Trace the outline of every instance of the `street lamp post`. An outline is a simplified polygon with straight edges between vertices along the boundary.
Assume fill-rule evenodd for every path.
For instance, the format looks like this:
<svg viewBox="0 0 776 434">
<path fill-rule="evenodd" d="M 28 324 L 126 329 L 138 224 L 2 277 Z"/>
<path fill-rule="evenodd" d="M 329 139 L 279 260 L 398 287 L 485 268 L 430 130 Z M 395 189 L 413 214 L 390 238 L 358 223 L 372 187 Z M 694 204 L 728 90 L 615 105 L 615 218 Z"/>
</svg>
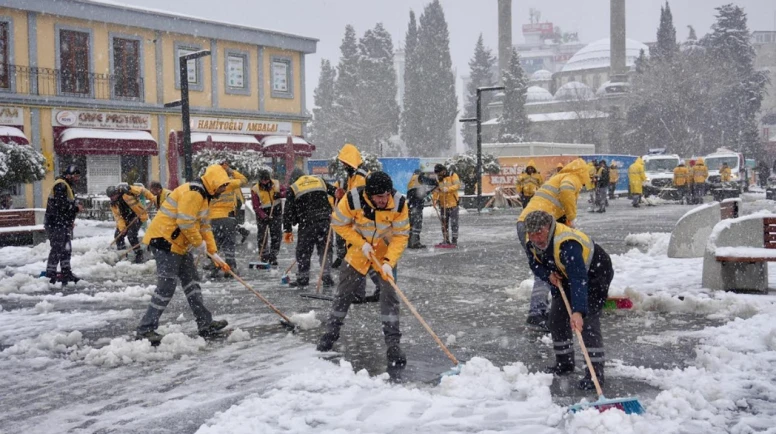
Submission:
<svg viewBox="0 0 776 434">
<path fill-rule="evenodd" d="M 183 138 L 184 170 L 184 176 L 187 182 L 193 180 L 191 136 L 190 117 L 189 92 L 188 71 L 187 64 L 189 60 L 194 60 L 211 55 L 211 50 L 201 50 L 188 54 L 179 56 L 179 72 L 181 97 L 180 100 L 164 104 L 164 107 L 181 107 L 181 114 Z"/>
<path fill-rule="evenodd" d="M 492 86 L 488 87 L 479 87 L 476 91 L 476 118 L 464 118 L 459 120 L 459 122 L 476 122 L 477 136 L 476 140 L 477 146 L 477 162 L 476 167 L 477 189 L 477 210 L 479 214 L 482 207 L 481 203 L 482 189 L 482 138 L 481 115 L 481 96 L 482 92 L 504 90 L 505 86 Z"/>
</svg>

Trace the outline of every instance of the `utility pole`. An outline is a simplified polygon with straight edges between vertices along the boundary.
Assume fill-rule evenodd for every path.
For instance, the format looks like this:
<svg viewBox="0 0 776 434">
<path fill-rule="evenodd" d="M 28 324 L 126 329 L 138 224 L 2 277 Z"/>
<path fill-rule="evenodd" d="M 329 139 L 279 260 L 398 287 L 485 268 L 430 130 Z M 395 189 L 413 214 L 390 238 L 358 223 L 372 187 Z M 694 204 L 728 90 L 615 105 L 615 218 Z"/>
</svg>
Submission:
<svg viewBox="0 0 776 434">
<path fill-rule="evenodd" d="M 489 87 L 481 87 L 476 90 L 476 118 L 464 118 L 459 120 L 459 122 L 476 122 L 477 140 L 477 163 L 476 168 L 477 190 L 477 210 L 480 214 L 482 206 L 481 202 L 482 190 L 482 147 L 481 108 L 481 93 L 487 91 L 495 91 L 504 90 L 505 86 L 493 86 Z"/>
<path fill-rule="evenodd" d="M 184 176 L 187 182 L 193 181 L 191 134 L 189 94 L 188 69 L 188 61 L 211 55 L 211 50 L 202 50 L 196 52 L 180 56 L 179 59 L 179 76 L 181 96 L 180 100 L 164 104 L 165 108 L 181 106 L 181 114 L 183 138 L 184 170 Z"/>
</svg>

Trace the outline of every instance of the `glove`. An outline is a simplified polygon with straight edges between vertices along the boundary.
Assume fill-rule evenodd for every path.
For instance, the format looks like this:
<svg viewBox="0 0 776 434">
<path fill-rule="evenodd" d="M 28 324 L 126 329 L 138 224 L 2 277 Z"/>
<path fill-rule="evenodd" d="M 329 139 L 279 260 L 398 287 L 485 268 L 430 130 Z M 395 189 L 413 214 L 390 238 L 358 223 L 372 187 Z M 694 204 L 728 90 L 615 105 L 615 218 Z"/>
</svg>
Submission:
<svg viewBox="0 0 776 434">
<path fill-rule="evenodd" d="M 387 276 L 390 276 L 392 279 L 393 277 L 393 269 L 390 264 L 389 264 L 386 262 L 384 262 L 381 268 L 382 268 L 383 273 Z"/>
<path fill-rule="evenodd" d="M 374 254 L 374 250 L 371 244 L 367 242 L 365 242 L 363 246 L 361 248 L 362 253 L 365 257 L 370 258 L 370 254 Z"/>
<path fill-rule="evenodd" d="M 335 197 L 338 201 L 339 200 L 345 195 L 345 190 L 344 190 L 341 188 L 337 188 L 335 193 Z"/>
<path fill-rule="evenodd" d="M 294 242 L 294 237 L 292 232 L 285 232 L 283 236 L 283 242 L 289 244 Z"/>
<path fill-rule="evenodd" d="M 205 242 L 206 241 L 202 241 L 200 245 L 193 248 L 193 253 L 195 257 L 207 256 L 207 246 Z"/>
<path fill-rule="evenodd" d="M 211 258 L 215 266 L 220 269 L 227 272 L 231 270 L 230 266 L 217 254 L 213 254 L 212 253 Z"/>
<path fill-rule="evenodd" d="M 343 261 L 343 259 L 339 257 L 337 257 L 332 263 L 331 267 L 335 269 L 339 268 L 341 265 Z"/>
</svg>

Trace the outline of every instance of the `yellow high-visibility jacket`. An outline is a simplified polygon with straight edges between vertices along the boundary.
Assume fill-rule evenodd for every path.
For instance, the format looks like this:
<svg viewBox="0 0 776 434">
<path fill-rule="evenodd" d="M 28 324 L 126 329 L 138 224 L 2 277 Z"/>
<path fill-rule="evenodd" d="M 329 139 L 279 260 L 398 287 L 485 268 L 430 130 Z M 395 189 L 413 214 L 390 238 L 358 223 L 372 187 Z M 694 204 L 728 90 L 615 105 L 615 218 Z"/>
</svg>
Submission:
<svg viewBox="0 0 776 434">
<path fill-rule="evenodd" d="M 689 169 L 685 165 L 681 164 L 674 169 L 673 174 L 673 186 L 679 187 L 687 185 L 689 181 Z"/>
<path fill-rule="evenodd" d="M 459 177 L 455 172 L 439 180 L 439 184 L 432 194 L 432 202 L 443 208 L 453 208 L 458 206 L 459 191 L 461 184 Z"/>
<path fill-rule="evenodd" d="M 643 161 L 639 156 L 629 168 L 628 171 L 630 191 L 631 194 L 642 194 L 643 190 L 642 184 L 646 181 L 646 176 Z"/>
<path fill-rule="evenodd" d="M 410 227 L 405 195 L 394 191 L 392 198 L 388 202 L 385 209 L 376 209 L 364 192 L 365 188 L 361 187 L 349 191 L 332 213 L 332 229 L 347 243 L 347 251 L 345 259 L 353 268 L 364 276 L 370 268 L 370 260 L 363 255 L 361 248 L 366 243 L 370 243 L 373 247 L 377 258 L 395 268 L 408 243 Z"/>
<path fill-rule="evenodd" d="M 219 165 L 210 165 L 200 179 L 182 185 L 175 189 L 167 198 L 149 226 L 142 243 L 159 248 L 168 245 L 171 252 L 183 255 L 192 247 L 199 246 L 204 239 L 208 252 L 212 254 L 216 253 L 217 249 L 209 221 L 209 203 L 220 186 L 229 183 L 230 179 L 223 167 Z"/>
<path fill-rule="evenodd" d="M 258 205 L 267 212 L 269 212 L 270 208 L 282 203 L 280 198 L 275 198 L 280 192 L 280 185 L 278 180 L 272 178 L 272 188 L 269 190 L 263 189 L 258 181 L 251 189 L 254 197 L 258 199 L 258 203 L 254 202 L 254 208 Z"/>
<path fill-rule="evenodd" d="M 538 171 L 532 174 L 529 174 L 525 172 L 519 175 L 516 185 L 516 191 L 524 197 L 532 197 L 545 181 L 542 176 Z M 531 160 L 525 168 L 531 167 L 536 168 Z"/>
<path fill-rule="evenodd" d="M 693 167 L 692 170 L 692 177 L 694 183 L 704 183 L 708 177 L 708 169 L 705 165 L 703 161 L 699 159 Z"/>
<path fill-rule="evenodd" d="M 227 189 L 216 198 L 211 200 L 209 210 L 209 218 L 212 220 L 217 219 L 228 218 L 230 214 L 234 215 L 237 200 L 236 196 L 242 194 L 240 189 L 242 186 L 247 184 L 247 178 L 238 172 L 233 170 L 232 173 L 232 178 L 229 182 Z"/>
<path fill-rule="evenodd" d="M 720 170 L 720 178 L 721 182 L 727 182 L 731 180 L 732 176 L 732 172 L 730 167 L 722 167 Z"/>
<path fill-rule="evenodd" d="M 594 243 L 585 233 L 560 223 L 555 223 L 553 242 L 553 255 L 556 265 L 560 271 L 564 278 L 568 279 L 565 265 L 562 261 L 560 256 L 562 243 L 571 240 L 578 241 L 582 248 L 582 256 L 587 270 L 589 271 L 592 262 L 594 250 Z M 533 246 L 530 250 L 536 261 L 541 263 L 540 257 Z M 528 236 L 526 233 L 526 243 L 528 240 Z"/>
<path fill-rule="evenodd" d="M 526 216 L 531 212 L 541 210 L 551 214 L 556 221 L 564 217 L 566 222 L 572 222 L 577 216 L 577 199 L 582 186 L 589 184 L 590 180 L 587 164 L 580 157 L 563 167 L 559 173 L 553 176 L 543 184 L 519 216 L 517 221 L 524 221 Z"/>
<path fill-rule="evenodd" d="M 158 196 L 154 195 L 150 190 L 143 187 L 131 185 L 130 188 L 131 193 L 137 196 L 142 195 L 147 200 L 155 205 L 157 210 L 160 209 L 161 205 L 167 197 L 172 191 L 164 188 L 163 188 Z"/>
<path fill-rule="evenodd" d="M 612 165 L 610 167 L 610 185 L 612 184 L 616 184 L 619 179 L 619 171 L 617 167 L 618 166 Z"/>
<path fill-rule="evenodd" d="M 123 194 L 121 199 L 135 214 L 141 222 L 146 222 L 148 219 L 148 214 L 146 209 L 136 196 L 130 193 Z M 124 231 L 131 221 L 125 221 L 124 217 L 121 212 L 119 203 L 111 203 L 110 207 L 114 217 L 117 227 L 120 231 Z"/>
</svg>

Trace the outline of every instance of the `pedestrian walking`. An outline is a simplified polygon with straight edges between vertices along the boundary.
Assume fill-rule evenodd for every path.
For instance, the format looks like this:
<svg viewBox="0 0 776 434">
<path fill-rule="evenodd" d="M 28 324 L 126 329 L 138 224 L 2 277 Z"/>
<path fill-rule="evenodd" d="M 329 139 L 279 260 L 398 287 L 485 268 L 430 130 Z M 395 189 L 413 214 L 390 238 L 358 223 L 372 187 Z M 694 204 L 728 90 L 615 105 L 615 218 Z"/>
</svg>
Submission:
<svg viewBox="0 0 776 434">
<path fill-rule="evenodd" d="M 287 193 L 283 222 L 284 232 L 284 242 L 293 243 L 293 226 L 298 225 L 298 240 L 296 246 L 296 258 L 298 269 L 295 281 L 288 283 L 292 287 L 304 287 L 309 285 L 310 278 L 311 258 L 314 250 L 318 249 L 319 263 L 323 270 L 322 285 L 326 287 L 334 286 L 334 281 L 331 275 L 331 254 L 325 254 L 331 221 L 332 209 L 329 199 L 335 197 L 336 187 L 325 182 L 320 177 L 305 175 L 303 171 L 297 168 L 290 175 L 290 187 Z"/>
<path fill-rule="evenodd" d="M 57 280 L 57 269 L 61 269 L 61 281 L 64 286 L 69 282 L 77 283 L 80 279 L 72 272 L 70 260 L 71 260 L 72 248 L 71 242 L 77 213 L 83 211 L 83 207 L 76 199 L 73 189 L 80 179 L 80 170 L 74 165 L 69 165 L 55 181 L 48 198 L 44 220 L 44 226 L 50 245 L 50 252 L 48 258 L 46 270 L 46 277 L 50 279 L 50 284 L 55 284 Z"/>
<path fill-rule="evenodd" d="M 147 309 L 136 330 L 137 340 L 147 339 L 154 345 L 158 345 L 163 337 L 156 332 L 160 318 L 173 296 L 179 279 L 195 319 L 199 335 L 206 338 L 216 336 L 228 323 L 224 320 L 213 320 L 211 312 L 204 306 L 194 255 L 198 257 L 210 256 L 217 267 L 226 270 L 231 269 L 218 254 L 208 217 L 209 211 L 209 202 L 225 191 L 229 185 L 230 179 L 222 165 L 210 165 L 203 176 L 180 186 L 171 193 L 148 227 L 143 240 L 150 248 L 156 261 L 157 279 L 157 286 Z"/>
<path fill-rule="evenodd" d="M 396 277 L 397 264 L 407 246 L 410 228 L 406 198 L 395 190 L 390 176 L 379 170 L 368 175 L 364 187 L 351 190 L 339 203 L 332 215 L 332 228 L 346 240 L 349 247 L 345 259 L 346 263 L 340 273 L 339 283 L 326 326 L 326 331 L 317 344 L 318 351 L 329 351 L 340 336 L 340 331 L 351 304 L 356 299 L 356 294 L 365 283 L 367 271 L 373 268 L 369 255 L 374 255 L 383 261 L 383 272 Z M 406 357 L 400 346 L 401 333 L 399 323 L 399 298 L 391 285 L 380 277 L 377 283 L 380 290 L 380 312 L 389 365 L 406 366 Z"/>
<path fill-rule="evenodd" d="M 597 377 L 602 387 L 605 381 L 604 372 L 605 355 L 603 335 L 601 330 L 600 317 L 614 273 L 610 257 L 601 246 L 597 244 L 581 231 L 556 222 L 553 216 L 543 211 L 532 211 L 525 220 L 527 259 L 535 278 L 551 286 L 552 300 L 549 316 L 549 325 L 556 361 L 544 371 L 557 375 L 566 375 L 573 372 L 575 366 L 572 330 L 580 331 Z M 596 388 L 587 369 L 584 376 L 578 383 L 579 389 L 590 390 Z M 559 291 L 563 291 L 570 302 L 572 312 L 570 317 Z"/>
<path fill-rule="evenodd" d="M 577 200 L 582 187 L 590 183 L 588 166 L 584 161 L 580 158 L 569 163 L 557 174 L 553 176 L 536 192 L 535 196 L 521 213 L 516 224 L 518 239 L 525 249 L 526 238 L 524 222 L 528 214 L 534 211 L 544 211 L 552 215 L 557 222 L 573 227 L 577 214 Z M 539 279 L 534 279 L 534 284 L 531 295 L 528 316 L 525 323 L 543 330 L 547 328 L 549 285 Z"/>
</svg>

